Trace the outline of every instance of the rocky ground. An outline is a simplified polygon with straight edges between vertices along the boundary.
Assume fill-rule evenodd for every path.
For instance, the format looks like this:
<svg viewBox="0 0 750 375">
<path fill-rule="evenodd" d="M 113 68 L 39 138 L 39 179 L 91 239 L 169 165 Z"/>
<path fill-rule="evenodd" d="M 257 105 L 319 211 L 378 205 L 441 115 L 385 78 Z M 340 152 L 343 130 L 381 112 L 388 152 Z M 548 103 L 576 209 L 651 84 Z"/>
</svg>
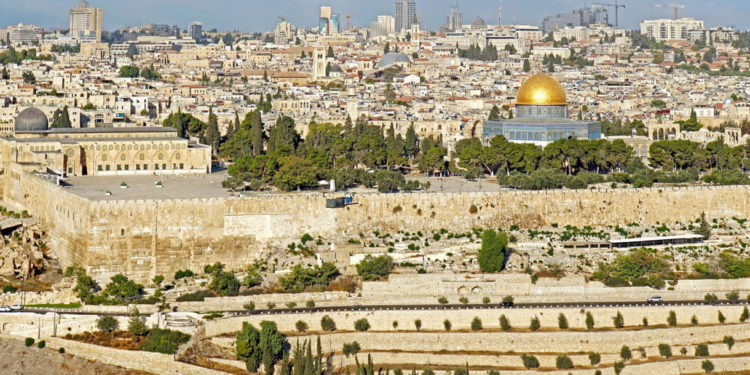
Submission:
<svg viewBox="0 0 750 375">
<path fill-rule="evenodd" d="M 51 374 L 66 375 L 147 375 L 147 372 L 129 370 L 76 357 L 69 354 L 61 354 L 52 349 L 40 349 L 35 346 L 25 347 L 23 342 L 10 339 L 0 339 L 0 353 L 4 353 L 0 358 L 0 368 L 4 374 L 47 375 Z"/>
</svg>

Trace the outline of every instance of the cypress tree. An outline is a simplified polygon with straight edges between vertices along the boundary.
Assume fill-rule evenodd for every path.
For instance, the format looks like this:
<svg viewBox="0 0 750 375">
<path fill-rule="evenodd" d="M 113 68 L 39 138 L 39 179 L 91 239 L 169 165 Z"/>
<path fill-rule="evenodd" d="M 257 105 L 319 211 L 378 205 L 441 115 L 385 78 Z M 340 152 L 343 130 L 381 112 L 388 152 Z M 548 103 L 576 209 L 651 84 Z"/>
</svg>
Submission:
<svg viewBox="0 0 750 375">
<path fill-rule="evenodd" d="M 217 152 L 220 144 L 221 139 L 221 135 L 218 128 L 218 120 L 217 116 L 213 112 L 212 106 L 209 110 L 208 123 L 205 133 L 205 139 L 207 144 L 211 146 L 213 154 Z"/>
</svg>

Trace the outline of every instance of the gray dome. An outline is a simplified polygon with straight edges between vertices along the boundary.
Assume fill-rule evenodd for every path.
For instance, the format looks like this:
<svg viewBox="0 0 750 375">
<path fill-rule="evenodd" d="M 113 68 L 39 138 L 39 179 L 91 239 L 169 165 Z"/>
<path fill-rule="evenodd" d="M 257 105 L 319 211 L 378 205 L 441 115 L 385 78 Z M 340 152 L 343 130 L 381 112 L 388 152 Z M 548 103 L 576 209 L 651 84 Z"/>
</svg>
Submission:
<svg viewBox="0 0 750 375">
<path fill-rule="evenodd" d="M 49 125 L 47 116 L 39 109 L 34 107 L 30 107 L 23 110 L 15 119 L 15 132 L 42 131 L 48 130 Z"/>
<path fill-rule="evenodd" d="M 384 55 L 380 61 L 377 67 L 382 68 L 392 65 L 396 63 L 409 63 L 411 62 L 409 58 L 406 54 L 397 52 L 391 52 Z"/>
</svg>

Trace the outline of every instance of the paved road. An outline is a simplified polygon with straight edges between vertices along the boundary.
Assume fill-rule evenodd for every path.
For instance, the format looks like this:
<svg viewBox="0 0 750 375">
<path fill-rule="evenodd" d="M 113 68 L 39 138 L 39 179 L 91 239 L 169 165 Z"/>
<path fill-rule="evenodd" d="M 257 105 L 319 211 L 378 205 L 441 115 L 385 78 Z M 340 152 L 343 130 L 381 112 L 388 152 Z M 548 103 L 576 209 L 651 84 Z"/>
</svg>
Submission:
<svg viewBox="0 0 750 375">
<path fill-rule="evenodd" d="M 703 300 L 685 300 L 681 301 L 665 301 L 661 304 L 650 304 L 643 302 L 591 302 L 569 303 L 517 303 L 510 307 L 506 307 L 499 304 L 441 304 L 419 305 L 364 305 L 332 306 L 270 309 L 262 309 L 250 311 L 246 310 L 231 310 L 224 312 L 229 316 L 264 315 L 293 314 L 300 314 L 322 312 L 346 312 L 369 311 L 407 311 L 412 310 L 431 311 L 440 310 L 449 311 L 454 310 L 509 309 L 546 309 L 569 308 L 597 308 L 630 307 L 689 306 L 712 306 L 750 305 L 749 301 L 742 301 L 732 302 L 728 301 L 710 302 Z M 77 309 L 51 309 L 29 308 L 15 312 L 45 313 L 54 312 L 63 314 L 129 316 L 125 313 L 101 313 L 86 311 L 81 311 Z"/>
</svg>

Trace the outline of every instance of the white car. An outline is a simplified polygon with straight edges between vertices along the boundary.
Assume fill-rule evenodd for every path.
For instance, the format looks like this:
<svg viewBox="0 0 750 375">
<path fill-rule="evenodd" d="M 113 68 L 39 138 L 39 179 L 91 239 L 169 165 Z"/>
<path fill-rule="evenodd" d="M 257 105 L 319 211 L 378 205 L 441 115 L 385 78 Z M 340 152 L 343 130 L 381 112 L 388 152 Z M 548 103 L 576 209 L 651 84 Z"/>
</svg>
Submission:
<svg viewBox="0 0 750 375">
<path fill-rule="evenodd" d="M 23 309 L 23 305 L 19 304 L 14 304 L 10 306 L 10 309 L 13 310 L 21 310 Z"/>
<path fill-rule="evenodd" d="M 654 296 L 654 297 L 649 298 L 647 302 L 650 304 L 661 304 L 664 302 L 662 297 L 658 296 Z"/>
<path fill-rule="evenodd" d="M 0 306 L 0 312 L 10 312 L 11 310 L 11 308 L 7 306 Z"/>
</svg>

